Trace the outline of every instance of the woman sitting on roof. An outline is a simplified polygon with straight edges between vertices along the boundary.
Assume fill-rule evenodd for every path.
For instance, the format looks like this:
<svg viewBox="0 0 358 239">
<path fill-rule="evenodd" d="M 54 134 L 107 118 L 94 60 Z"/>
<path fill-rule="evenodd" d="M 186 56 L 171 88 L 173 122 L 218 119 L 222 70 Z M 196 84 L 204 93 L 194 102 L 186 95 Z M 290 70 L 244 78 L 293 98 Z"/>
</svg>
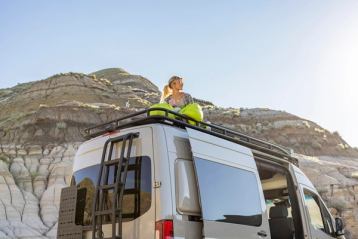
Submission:
<svg viewBox="0 0 358 239">
<path fill-rule="evenodd" d="M 179 111 L 182 108 L 189 104 L 194 103 L 193 99 L 190 94 L 186 93 L 183 92 L 183 79 L 180 77 L 176 76 L 172 76 L 169 80 L 167 85 L 165 86 L 163 90 L 161 99 L 161 103 L 165 103 L 164 102 L 169 104 L 173 107 L 175 111 Z"/>
<path fill-rule="evenodd" d="M 195 121 L 188 119 L 185 120 L 190 124 L 196 125 L 197 123 L 203 121 L 203 112 L 199 104 L 195 103 L 193 99 L 190 94 L 185 93 L 182 91 L 183 87 L 183 78 L 176 76 L 172 76 L 169 80 L 167 85 L 164 87 L 160 103 L 152 105 L 151 108 L 156 108 L 148 113 L 152 116 L 168 116 L 169 118 L 173 118 L 177 119 L 179 118 L 171 113 L 166 114 L 164 110 L 174 111 L 189 118 L 194 119 Z"/>
</svg>

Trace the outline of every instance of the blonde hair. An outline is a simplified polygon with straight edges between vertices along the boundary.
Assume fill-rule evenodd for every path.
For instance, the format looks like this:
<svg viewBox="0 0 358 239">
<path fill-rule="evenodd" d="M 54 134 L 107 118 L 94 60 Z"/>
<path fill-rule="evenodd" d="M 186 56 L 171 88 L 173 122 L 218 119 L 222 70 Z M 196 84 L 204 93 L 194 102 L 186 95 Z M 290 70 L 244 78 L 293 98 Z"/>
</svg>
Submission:
<svg viewBox="0 0 358 239">
<path fill-rule="evenodd" d="M 175 75 L 173 76 L 169 79 L 168 84 L 164 86 L 162 93 L 160 102 L 164 102 L 164 99 L 171 95 L 172 94 L 171 83 L 176 80 L 182 80 L 182 78 L 178 76 Z"/>
<path fill-rule="evenodd" d="M 169 85 L 170 84 L 166 85 L 165 85 L 163 89 L 160 102 L 164 102 L 165 97 L 166 98 L 172 94 L 172 91 Z"/>
</svg>

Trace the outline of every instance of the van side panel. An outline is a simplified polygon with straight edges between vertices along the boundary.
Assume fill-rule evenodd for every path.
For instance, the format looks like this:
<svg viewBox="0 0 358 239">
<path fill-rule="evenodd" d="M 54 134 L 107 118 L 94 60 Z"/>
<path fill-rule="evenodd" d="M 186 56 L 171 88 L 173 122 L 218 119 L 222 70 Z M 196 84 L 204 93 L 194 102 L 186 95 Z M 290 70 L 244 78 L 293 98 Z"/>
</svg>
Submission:
<svg viewBox="0 0 358 239">
<path fill-rule="evenodd" d="M 186 128 L 188 134 L 191 139 L 195 139 L 194 141 L 190 140 L 191 148 L 195 147 L 195 148 L 199 149 L 202 154 L 206 154 L 212 157 L 218 156 L 222 155 L 222 151 L 226 153 L 226 149 L 232 151 L 252 157 L 253 157 L 252 151 L 248 148 L 238 144 L 204 133 L 199 131 L 188 128 Z M 252 168 L 256 168 L 256 164 L 254 160 L 247 160 L 245 161 L 241 161 L 240 164 L 243 164 L 248 167 Z M 206 148 L 202 148 L 194 146 L 193 144 L 197 144 L 202 142 L 210 143 L 212 147 Z M 235 163 L 239 162 L 234 158 L 228 158 L 224 160 L 228 160 Z"/>
<path fill-rule="evenodd" d="M 176 183 L 175 176 L 175 164 L 178 159 L 188 160 L 188 161 L 192 162 L 192 155 L 189 142 L 188 135 L 185 130 L 171 127 L 164 127 L 167 141 L 167 145 L 169 162 L 169 166 L 171 182 L 172 193 L 170 197 L 173 202 L 173 205 L 171 209 L 171 212 L 173 216 L 174 228 L 174 238 L 180 238 L 193 239 L 202 238 L 202 223 L 198 221 L 194 221 L 189 218 L 189 214 L 195 215 L 195 213 L 180 212 L 177 207 L 180 206 L 176 200 L 176 193 L 177 189 L 175 183 Z M 196 186 L 195 189 L 197 191 Z"/>
<path fill-rule="evenodd" d="M 265 201 L 260 180 L 258 173 L 256 164 L 250 149 L 226 140 L 221 139 L 192 129 L 187 129 L 194 158 L 196 174 L 198 178 L 199 191 L 203 218 L 203 233 L 204 238 L 231 238 L 254 239 L 262 237 L 271 238 L 270 233 Z M 243 204 L 232 199 L 238 199 L 242 200 Z"/>
<path fill-rule="evenodd" d="M 154 151 L 155 165 L 155 183 L 157 184 L 154 189 L 156 193 L 156 221 L 164 220 L 169 219 L 173 219 L 172 212 L 173 202 L 171 198 L 172 192 L 171 174 L 170 174 L 168 157 L 167 142 L 165 132 L 163 128 L 166 126 L 157 124 L 153 129 L 153 142 L 155 142 L 153 146 Z"/>
</svg>

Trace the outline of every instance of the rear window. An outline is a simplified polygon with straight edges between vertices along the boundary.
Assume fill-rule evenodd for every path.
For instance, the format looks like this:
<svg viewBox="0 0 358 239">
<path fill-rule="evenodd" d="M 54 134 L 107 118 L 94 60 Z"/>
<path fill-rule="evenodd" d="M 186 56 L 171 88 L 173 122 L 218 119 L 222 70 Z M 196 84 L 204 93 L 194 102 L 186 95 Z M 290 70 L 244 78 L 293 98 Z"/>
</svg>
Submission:
<svg viewBox="0 0 358 239">
<path fill-rule="evenodd" d="M 129 163 L 125 188 L 123 199 L 123 217 L 124 221 L 134 220 L 148 211 L 151 205 L 151 165 L 150 158 L 146 156 L 142 156 L 140 157 L 131 157 Z M 92 207 L 94 199 L 95 187 L 97 183 L 98 174 L 100 169 L 100 165 L 94 165 L 75 172 L 73 176 L 73 180 L 72 184 L 76 185 L 80 188 L 86 188 L 86 202 L 84 212 L 84 216 L 83 225 L 92 225 Z M 113 190 L 108 190 L 108 196 L 105 201 L 105 205 L 109 210 L 112 205 L 112 200 Z M 110 167 L 109 178 L 109 184 L 112 184 L 114 179 L 115 166 L 114 165 Z M 110 216 L 104 221 L 110 223 Z"/>
<path fill-rule="evenodd" d="M 256 176 L 253 172 L 198 158 L 195 158 L 195 164 L 198 180 L 201 203 L 203 218 L 205 220 L 254 226 L 260 226 L 262 221 L 262 214 L 261 203 L 257 180 Z"/>
</svg>

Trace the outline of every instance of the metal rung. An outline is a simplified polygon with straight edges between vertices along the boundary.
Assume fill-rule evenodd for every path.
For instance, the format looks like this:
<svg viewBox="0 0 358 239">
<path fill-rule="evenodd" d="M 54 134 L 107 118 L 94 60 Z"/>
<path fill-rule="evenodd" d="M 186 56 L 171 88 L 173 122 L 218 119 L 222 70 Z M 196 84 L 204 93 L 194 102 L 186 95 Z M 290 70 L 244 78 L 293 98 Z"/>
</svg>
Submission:
<svg viewBox="0 0 358 239">
<path fill-rule="evenodd" d="M 103 164 L 105 164 L 105 166 L 110 167 L 119 163 L 117 160 L 109 160 L 111 161 L 107 161 Z M 139 169 L 137 168 L 139 167 L 135 164 L 128 164 L 128 168 L 127 171 L 131 171 Z M 123 171 L 124 168 L 123 165 L 121 170 Z M 114 161 L 113 163 L 111 162 Z M 107 163 L 108 162 L 110 163 Z"/>
<path fill-rule="evenodd" d="M 115 236 L 117 237 L 104 237 L 106 238 L 102 237 L 96 237 L 93 239 L 121 239 L 121 237 L 119 236 Z"/>
<path fill-rule="evenodd" d="M 107 166 L 118 164 L 120 160 L 120 158 L 117 158 L 112 160 L 106 161 L 103 163 Z M 126 162 L 124 161 L 128 159 L 124 158 L 123 158 L 123 162 Z"/>
<path fill-rule="evenodd" d="M 106 238 L 100 237 L 101 238 L 97 237 L 94 239 L 121 239 L 121 237 L 117 236 L 115 237 L 104 237 Z"/>
<path fill-rule="evenodd" d="M 110 184 L 106 185 L 103 185 L 98 187 L 99 190 L 105 190 L 114 189 L 116 185 L 117 184 Z M 118 186 L 121 187 L 122 185 L 122 183 L 118 183 Z"/>
<path fill-rule="evenodd" d="M 95 214 L 97 216 L 111 215 L 113 212 L 113 210 L 105 210 L 103 211 L 96 211 Z M 115 211 L 116 214 L 120 212 L 120 209 L 118 209 L 116 210 Z"/>
<path fill-rule="evenodd" d="M 124 195 L 133 194 L 135 194 L 139 192 L 141 190 L 135 189 L 125 189 L 124 191 Z"/>
<path fill-rule="evenodd" d="M 106 185 L 100 186 L 99 185 L 98 190 L 108 190 L 113 189 L 115 188 L 115 184 L 108 184 L 110 185 Z M 125 194 L 123 195 L 134 194 L 135 194 L 139 192 L 139 190 L 137 189 L 124 189 L 123 193 Z M 121 187 L 121 184 L 118 186 Z"/>
</svg>

